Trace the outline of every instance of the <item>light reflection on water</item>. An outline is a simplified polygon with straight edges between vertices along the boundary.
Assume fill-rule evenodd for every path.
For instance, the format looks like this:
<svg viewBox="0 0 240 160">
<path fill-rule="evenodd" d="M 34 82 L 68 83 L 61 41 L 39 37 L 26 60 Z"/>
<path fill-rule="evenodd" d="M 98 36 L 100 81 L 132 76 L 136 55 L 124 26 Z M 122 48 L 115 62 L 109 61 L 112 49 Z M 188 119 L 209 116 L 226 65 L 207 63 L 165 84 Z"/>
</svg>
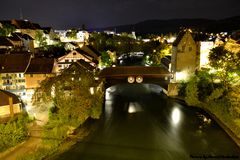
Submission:
<svg viewBox="0 0 240 160">
<path fill-rule="evenodd" d="M 163 95 L 159 94 L 160 89 L 150 85 L 118 85 L 112 87 L 106 91 L 109 95 L 106 98 L 104 116 L 99 120 L 97 130 L 88 137 L 86 141 L 79 143 L 69 151 L 60 156 L 58 159 L 75 159 L 92 160 L 90 159 L 105 160 L 119 160 L 126 159 L 137 160 L 180 159 L 191 159 L 189 155 L 230 155 L 237 156 L 240 154 L 239 149 L 220 127 L 212 120 L 208 117 L 206 113 L 199 109 L 182 105 L 167 98 Z"/>
<path fill-rule="evenodd" d="M 179 123 L 181 116 L 181 114 L 179 108 L 174 108 L 172 111 L 172 115 L 171 116 L 172 120 L 172 124 L 175 126 Z"/>
</svg>

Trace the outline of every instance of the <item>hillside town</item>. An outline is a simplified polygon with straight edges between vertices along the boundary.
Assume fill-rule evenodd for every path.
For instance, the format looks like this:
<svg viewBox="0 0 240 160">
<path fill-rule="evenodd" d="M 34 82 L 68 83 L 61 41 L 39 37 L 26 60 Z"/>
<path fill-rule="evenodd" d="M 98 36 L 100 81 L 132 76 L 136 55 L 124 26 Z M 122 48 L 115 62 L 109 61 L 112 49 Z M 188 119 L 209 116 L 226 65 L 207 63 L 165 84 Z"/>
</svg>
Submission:
<svg viewBox="0 0 240 160">
<path fill-rule="evenodd" d="M 61 71 L 69 67 L 74 61 L 79 63 L 83 60 L 96 69 L 99 67 L 99 61 L 101 53 L 94 48 L 89 42 L 89 38 L 92 34 L 85 30 L 55 30 L 49 27 L 41 27 L 39 24 L 33 23 L 27 20 L 14 20 L 0 21 L 2 34 L 0 38 L 0 65 L 1 69 L 0 80 L 0 87 L 2 94 L 9 98 L 5 98 L 1 101 L 2 105 L 0 112 L 1 117 L 9 116 L 9 115 L 21 112 L 23 106 L 25 106 L 27 110 L 30 110 L 32 97 L 36 88 L 38 88 L 42 80 L 55 75 L 61 74 Z M 239 31 L 231 33 L 223 32 L 217 34 L 209 33 L 200 33 L 191 31 L 191 29 L 185 29 L 170 37 L 164 36 L 157 36 L 152 39 L 139 39 L 144 42 L 155 41 L 165 42 L 170 45 L 172 49 L 166 56 L 161 59 L 162 65 L 174 74 L 172 81 L 176 82 L 187 78 L 189 74 L 194 72 L 198 69 L 208 67 L 208 54 L 213 47 L 226 43 L 229 49 L 238 52 L 239 50 Z M 10 98 L 12 94 L 20 98 L 13 101 L 13 113 L 11 113 L 7 106 L 10 105 L 9 97 Z M 112 31 L 105 31 L 104 33 L 111 35 L 116 35 L 120 36 L 126 33 L 119 34 Z M 135 32 L 129 34 L 131 38 L 136 39 Z M 63 52 L 57 47 L 62 44 L 65 49 Z M 119 55 L 125 53 L 117 53 Z M 44 49 L 45 46 L 49 49 Z M 5 30 L 5 36 L 3 33 Z"/>
<path fill-rule="evenodd" d="M 168 96 L 180 96 L 178 87 L 180 83 L 188 81 L 193 75 L 201 70 L 207 70 L 210 72 L 214 72 L 210 65 L 209 55 L 213 48 L 223 46 L 227 50 L 236 53 L 240 53 L 240 30 L 229 32 L 223 31 L 219 33 L 206 33 L 190 28 L 179 28 L 179 33 L 171 33 L 164 35 L 155 35 L 139 36 L 136 32 L 126 33 L 117 33 L 113 31 L 95 32 L 97 31 L 89 32 L 83 25 L 82 28 L 65 30 L 55 30 L 50 27 L 43 27 L 39 24 L 25 20 L 13 20 L 0 20 L 0 120 L 2 124 L 6 123 L 17 115 L 23 113 L 27 113 L 31 118 L 39 120 L 40 125 L 46 124 L 48 119 L 48 110 L 40 109 L 35 105 L 43 93 L 39 91 L 45 81 L 58 76 L 67 81 L 67 75 L 71 73 L 72 81 L 78 78 L 78 83 L 84 83 L 81 76 L 77 77 L 72 77 L 77 73 L 91 73 L 92 82 L 88 93 L 82 93 L 88 95 L 94 94 L 94 91 L 103 91 L 102 85 L 103 81 L 99 80 L 98 73 L 106 67 L 113 67 L 120 66 L 126 58 L 131 61 L 131 57 L 144 59 L 144 66 L 160 66 L 166 69 L 172 76 L 168 88 Z M 72 91 L 74 87 L 64 86 L 60 93 L 65 97 L 74 95 Z M 52 97 L 57 94 L 57 84 L 50 87 Z M 63 83 L 59 78 L 56 82 Z M 44 118 L 41 113 L 46 113 Z M 74 83 L 75 87 L 78 84 Z M 216 78 L 215 81 L 220 80 Z"/>
</svg>

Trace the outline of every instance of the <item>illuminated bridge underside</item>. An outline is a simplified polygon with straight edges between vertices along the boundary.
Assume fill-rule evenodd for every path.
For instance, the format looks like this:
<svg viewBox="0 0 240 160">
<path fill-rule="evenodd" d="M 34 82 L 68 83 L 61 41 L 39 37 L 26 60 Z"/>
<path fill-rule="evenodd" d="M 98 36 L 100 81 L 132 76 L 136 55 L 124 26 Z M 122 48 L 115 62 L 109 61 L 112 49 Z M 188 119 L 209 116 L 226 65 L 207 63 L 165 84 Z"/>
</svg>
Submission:
<svg viewBox="0 0 240 160">
<path fill-rule="evenodd" d="M 123 66 L 119 67 L 112 67 L 103 69 L 99 75 L 99 78 L 105 78 L 106 80 L 106 87 L 109 87 L 117 84 L 124 83 L 128 83 L 128 77 L 132 77 L 136 78 L 140 76 L 141 77 L 143 78 L 143 82 L 141 83 L 148 83 L 157 84 L 167 90 L 170 79 L 172 76 L 172 74 L 165 69 L 161 67 L 154 67 L 136 66 Z M 137 83 L 135 80 L 134 83 Z"/>
</svg>

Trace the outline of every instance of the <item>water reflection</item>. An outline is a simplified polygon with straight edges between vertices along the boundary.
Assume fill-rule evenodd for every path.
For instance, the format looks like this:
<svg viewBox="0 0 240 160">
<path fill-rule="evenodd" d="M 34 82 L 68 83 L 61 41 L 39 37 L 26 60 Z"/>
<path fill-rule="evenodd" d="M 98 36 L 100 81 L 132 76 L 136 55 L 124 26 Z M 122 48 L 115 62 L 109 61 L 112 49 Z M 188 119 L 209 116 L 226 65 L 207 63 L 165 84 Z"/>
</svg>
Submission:
<svg viewBox="0 0 240 160">
<path fill-rule="evenodd" d="M 90 160 L 94 159 L 99 160 L 156 160 L 170 160 L 191 159 L 190 155 L 225 155 L 240 156 L 239 148 L 236 145 L 222 129 L 203 111 L 197 108 L 185 106 L 169 99 L 165 96 L 159 93 L 160 89 L 156 86 L 148 85 L 118 85 L 106 90 L 110 94 L 106 97 L 104 114 L 100 120 L 96 121 L 97 129 L 83 142 L 76 144 L 71 150 L 56 158 L 64 160 L 67 159 L 71 160 L 75 159 Z"/>
<path fill-rule="evenodd" d="M 128 113 L 134 113 L 143 111 L 140 105 L 136 102 L 129 102 L 128 109 Z"/>
<path fill-rule="evenodd" d="M 175 126 L 179 123 L 181 116 L 179 108 L 175 107 L 172 112 L 171 119 L 172 117 L 172 124 Z"/>
</svg>

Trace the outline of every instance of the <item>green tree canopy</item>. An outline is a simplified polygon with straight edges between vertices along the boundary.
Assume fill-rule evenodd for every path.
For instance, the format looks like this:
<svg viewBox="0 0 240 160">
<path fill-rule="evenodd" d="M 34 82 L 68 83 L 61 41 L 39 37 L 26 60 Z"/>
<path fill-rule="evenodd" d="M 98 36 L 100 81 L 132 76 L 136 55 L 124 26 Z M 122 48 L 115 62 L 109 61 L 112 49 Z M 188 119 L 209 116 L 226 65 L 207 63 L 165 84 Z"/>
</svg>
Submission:
<svg viewBox="0 0 240 160">
<path fill-rule="evenodd" d="M 76 29 L 73 29 L 69 30 L 66 34 L 66 36 L 72 39 L 76 39 L 77 38 L 77 34 L 78 30 Z"/>
<path fill-rule="evenodd" d="M 216 76 L 220 79 L 226 89 L 228 89 L 230 84 L 233 83 L 235 83 L 237 77 L 239 77 L 240 65 L 240 53 L 235 53 L 225 49 L 224 46 L 219 46 L 214 48 L 210 51 L 209 58 L 210 66 L 214 68 L 212 69 L 215 69 Z"/>
<path fill-rule="evenodd" d="M 96 82 L 94 78 L 94 74 L 84 68 L 77 65 L 72 65 L 71 67 L 63 71 L 61 75 L 47 79 L 41 83 L 41 87 L 35 92 L 35 96 L 34 103 L 35 105 L 44 107 L 45 104 L 49 104 L 50 101 L 54 104 L 56 117 L 62 121 L 66 123 L 70 123 L 73 125 L 78 125 L 84 122 L 88 117 L 99 118 L 101 112 L 102 102 L 102 98 L 103 96 L 101 88 L 98 88 L 100 82 Z M 94 91 L 94 95 L 90 91 L 91 87 Z M 45 108 L 48 109 L 47 105 Z M 76 124 L 72 124 L 73 122 Z"/>
<path fill-rule="evenodd" d="M 1 27 L 3 28 L 0 28 L 0 36 L 8 36 L 15 32 L 16 29 L 13 25 L 9 24 L 5 24 Z"/>
<path fill-rule="evenodd" d="M 37 30 L 36 33 L 35 37 L 35 41 L 38 43 L 39 47 L 45 49 L 43 50 L 47 50 L 47 39 L 44 35 L 43 31 L 41 30 Z"/>
</svg>

